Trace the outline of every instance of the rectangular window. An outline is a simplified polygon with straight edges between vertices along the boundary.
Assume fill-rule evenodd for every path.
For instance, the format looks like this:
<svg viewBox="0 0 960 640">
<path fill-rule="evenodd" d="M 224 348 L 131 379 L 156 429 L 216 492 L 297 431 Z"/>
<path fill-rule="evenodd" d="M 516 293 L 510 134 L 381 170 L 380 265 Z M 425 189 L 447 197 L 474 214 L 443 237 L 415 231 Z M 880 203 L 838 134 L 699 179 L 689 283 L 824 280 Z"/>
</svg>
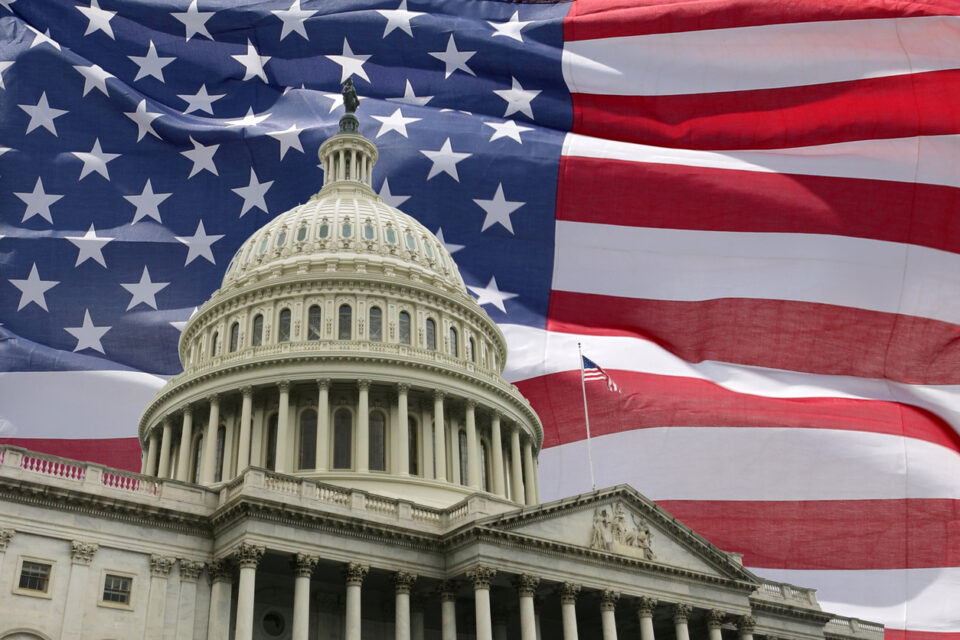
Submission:
<svg viewBox="0 0 960 640">
<path fill-rule="evenodd" d="M 19 580 L 19 589 L 42 592 L 45 593 L 48 591 L 51 569 L 51 565 L 42 563 L 24 560 L 23 562 Z"/>
<path fill-rule="evenodd" d="M 132 584 L 132 578 L 118 575 L 106 574 L 104 584 L 102 601 L 106 603 L 123 604 L 125 605 L 130 603 L 130 596 Z"/>
</svg>

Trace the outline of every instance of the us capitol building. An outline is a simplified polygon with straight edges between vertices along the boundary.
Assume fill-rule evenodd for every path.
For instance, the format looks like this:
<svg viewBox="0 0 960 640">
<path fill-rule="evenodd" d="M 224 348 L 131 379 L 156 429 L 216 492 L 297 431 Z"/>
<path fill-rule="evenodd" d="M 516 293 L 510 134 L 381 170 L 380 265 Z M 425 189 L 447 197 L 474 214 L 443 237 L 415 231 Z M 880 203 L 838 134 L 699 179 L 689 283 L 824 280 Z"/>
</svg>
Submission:
<svg viewBox="0 0 960 640">
<path fill-rule="evenodd" d="M 813 590 L 762 580 L 743 567 L 738 555 L 719 550 L 628 485 L 540 504 L 536 470 L 544 428 L 528 402 L 500 376 L 507 356 L 505 337 L 467 291 L 452 258 L 437 238 L 413 218 L 386 204 L 369 185 L 378 150 L 358 132 L 355 97 L 349 91 L 339 132 L 320 147 L 325 185 L 311 200 L 280 215 L 252 235 L 233 257 L 220 288 L 186 324 L 179 347 L 184 370 L 158 393 L 142 415 L 138 433 L 145 453 L 140 474 L 35 453 L 14 447 L 0 447 L 0 640 L 189 640 L 458 640 L 636 639 L 641 640 L 882 640 L 883 627 L 822 612 Z"/>
</svg>

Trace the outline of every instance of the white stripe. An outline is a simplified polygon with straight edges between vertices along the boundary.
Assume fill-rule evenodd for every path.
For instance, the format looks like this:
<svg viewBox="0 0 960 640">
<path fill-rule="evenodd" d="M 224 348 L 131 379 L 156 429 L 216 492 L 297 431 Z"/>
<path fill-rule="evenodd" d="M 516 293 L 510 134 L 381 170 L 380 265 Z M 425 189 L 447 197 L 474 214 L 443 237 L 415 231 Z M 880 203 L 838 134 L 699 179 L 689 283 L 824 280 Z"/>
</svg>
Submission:
<svg viewBox="0 0 960 640">
<path fill-rule="evenodd" d="M 824 610 L 843 615 L 881 623 L 891 629 L 908 629 L 912 631 L 960 632 L 960 609 L 957 605 L 957 595 L 960 591 L 960 567 L 878 570 L 808 570 L 750 569 L 760 576 L 774 580 L 817 589 L 817 599 Z"/>
<path fill-rule="evenodd" d="M 933 16 L 892 19 L 871 19 L 782 24 L 608 38 L 565 42 L 562 59 L 564 77 L 570 92 L 608 95 L 669 95 L 711 93 L 810 85 L 956 68 L 960 59 L 960 18 Z"/>
<path fill-rule="evenodd" d="M 57 371 L 51 372 L 0 372 L 0 437 L 17 438 L 56 438 L 69 439 L 135 437 L 141 413 L 165 381 L 163 377 L 140 372 L 122 371 Z"/>
<path fill-rule="evenodd" d="M 785 428 L 684 427 L 680 426 L 631 430 L 591 438 L 594 459 L 604 461 L 594 469 L 598 488 L 628 483 L 653 500 L 751 500 L 766 501 L 934 498 L 960 499 L 960 456 L 949 449 L 924 441 L 890 435 L 841 430 Z M 546 501 L 586 492 L 591 489 L 586 440 L 545 448 L 539 456 L 541 496 Z"/>
<path fill-rule="evenodd" d="M 943 135 L 867 140 L 769 150 L 723 151 L 705 151 L 667 148 L 604 139 L 569 133 L 565 137 L 562 155 L 744 171 L 868 179 L 952 186 L 960 186 L 960 174 L 952 169 L 960 163 L 960 135 Z"/>
<path fill-rule="evenodd" d="M 960 323 L 960 275 L 960 255 L 913 245 L 844 236 L 808 234 L 732 232 L 647 228 L 558 221 L 556 225 L 553 288 L 557 290 L 653 300 L 696 301 L 725 298 L 769 299 L 828 304 Z"/>
</svg>

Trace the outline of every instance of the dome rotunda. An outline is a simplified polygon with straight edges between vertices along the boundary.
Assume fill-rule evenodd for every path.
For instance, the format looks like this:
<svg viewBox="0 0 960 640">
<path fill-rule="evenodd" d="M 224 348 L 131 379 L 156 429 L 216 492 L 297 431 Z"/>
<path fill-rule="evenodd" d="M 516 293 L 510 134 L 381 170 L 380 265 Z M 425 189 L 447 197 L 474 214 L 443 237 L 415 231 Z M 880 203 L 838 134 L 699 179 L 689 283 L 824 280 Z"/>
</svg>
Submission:
<svg viewBox="0 0 960 640">
<path fill-rule="evenodd" d="M 205 484 L 227 482 L 251 465 L 437 506 L 450 505 L 479 490 L 519 503 L 537 503 L 536 457 L 543 439 L 541 423 L 525 398 L 500 376 L 506 359 L 506 342 L 499 328 L 467 292 L 455 263 L 441 242 L 417 220 L 389 205 L 370 187 L 377 148 L 359 133 L 355 115 L 350 110 L 341 118 L 339 131 L 318 150 L 324 173 L 324 187 L 305 203 L 275 217 L 246 240 L 230 262 L 220 288 L 187 322 L 178 347 L 184 370 L 160 390 L 141 418 L 139 433 L 144 452 L 144 472 Z"/>
</svg>

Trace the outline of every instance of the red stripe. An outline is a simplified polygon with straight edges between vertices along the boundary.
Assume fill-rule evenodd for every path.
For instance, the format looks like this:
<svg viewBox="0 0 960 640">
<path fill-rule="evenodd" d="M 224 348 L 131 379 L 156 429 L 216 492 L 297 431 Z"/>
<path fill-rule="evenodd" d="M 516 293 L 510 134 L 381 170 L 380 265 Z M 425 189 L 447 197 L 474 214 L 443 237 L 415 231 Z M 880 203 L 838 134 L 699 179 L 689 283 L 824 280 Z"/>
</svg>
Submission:
<svg viewBox="0 0 960 640">
<path fill-rule="evenodd" d="M 720 231 L 828 234 L 905 243 L 960 253 L 960 189 L 945 186 L 856 179 L 729 170 L 569 156 L 562 156 L 560 163 L 556 215 L 559 220 L 629 226 Z M 603 206 L 597 206 L 596 185 L 604 184 Z"/>
<path fill-rule="evenodd" d="M 717 361 L 812 373 L 889 379 L 911 384 L 943 385 L 960 383 L 960 327 L 935 320 L 815 303 L 758 299 L 720 299 L 704 301 L 665 301 L 552 291 L 546 329 L 565 333 L 630 336 L 650 340 L 687 362 Z"/>
<path fill-rule="evenodd" d="M 956 3 L 946 0 L 930 2 L 886 0 L 772 0 L 761 2 L 751 0 L 575 0 L 564 22 L 564 39 L 568 41 L 625 36 L 816 21 L 887 18 L 934 15 L 955 15 L 960 12 Z"/>
<path fill-rule="evenodd" d="M 730 391 L 706 380 L 619 370 L 611 373 L 624 392 L 611 394 L 605 387 L 589 386 L 586 390 L 590 408 L 591 435 L 596 436 L 640 429 L 671 426 L 684 427 L 807 428 L 865 432 L 903 436 L 931 442 L 960 452 L 960 436 L 939 417 L 921 408 L 890 401 L 837 398 L 769 398 Z M 569 401 L 582 395 L 578 370 L 550 374 L 516 382 L 517 386 L 539 415 L 545 428 L 544 448 L 583 440 L 586 436 L 581 404 Z"/>
<path fill-rule="evenodd" d="M 947 134 L 960 131 L 960 113 L 951 106 L 960 102 L 960 70 L 948 70 L 809 86 L 715 93 L 704 95 L 635 96 L 572 94 L 574 110 L 573 132 L 604 138 L 659 146 L 701 149 L 765 149 L 817 145 L 856 140 Z"/>
<path fill-rule="evenodd" d="M 960 640 L 960 632 L 941 632 L 923 631 L 905 630 L 886 628 L 884 631 L 884 640 Z"/>
<path fill-rule="evenodd" d="M 659 501 L 658 504 L 720 548 L 744 554 L 743 563 L 749 567 L 800 570 L 855 570 L 960 567 L 960 501 L 945 499 L 913 499 L 909 500 L 792 501 Z"/>
<path fill-rule="evenodd" d="M 115 468 L 139 472 L 141 464 L 141 449 L 137 438 L 87 439 L 10 438 L 0 438 L 0 445 L 11 445 L 21 447 L 32 451 L 81 461 L 98 463 Z"/>
</svg>

